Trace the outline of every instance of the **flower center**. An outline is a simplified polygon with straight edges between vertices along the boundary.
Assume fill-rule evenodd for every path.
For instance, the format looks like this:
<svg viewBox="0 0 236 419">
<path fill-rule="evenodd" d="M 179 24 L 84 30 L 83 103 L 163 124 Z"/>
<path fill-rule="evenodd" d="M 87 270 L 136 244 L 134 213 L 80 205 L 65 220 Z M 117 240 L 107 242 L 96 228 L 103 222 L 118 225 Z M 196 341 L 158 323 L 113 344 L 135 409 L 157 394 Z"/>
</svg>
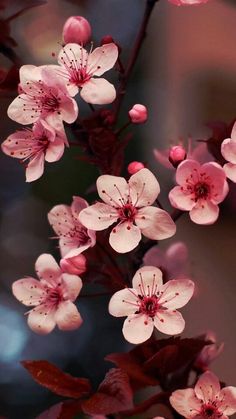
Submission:
<svg viewBox="0 0 236 419">
<path fill-rule="evenodd" d="M 209 418 L 213 419 L 218 418 L 222 416 L 217 409 L 217 407 L 215 405 L 211 404 L 204 404 L 202 408 L 201 413 L 204 418 Z"/>
<path fill-rule="evenodd" d="M 194 191 L 196 200 L 201 199 L 201 198 L 206 199 L 208 196 L 210 192 L 210 188 L 208 184 L 203 182 L 198 182 L 194 187 Z"/>
<path fill-rule="evenodd" d="M 52 306 L 56 307 L 58 306 L 60 302 L 64 300 L 62 290 L 59 284 L 57 287 L 53 288 L 52 289 L 48 288 L 47 297 L 47 302 L 51 304 Z"/>
<path fill-rule="evenodd" d="M 123 206 L 123 207 L 119 209 L 119 217 L 121 221 L 128 221 L 133 222 L 135 218 L 135 216 L 137 212 L 137 210 L 132 204 L 128 203 Z"/>
<path fill-rule="evenodd" d="M 57 97 L 53 95 L 47 96 L 49 95 L 44 95 L 41 100 L 42 108 L 43 109 L 48 112 L 53 112 L 58 110 L 60 105 L 59 101 Z"/>
<path fill-rule="evenodd" d="M 76 69 L 71 71 L 70 74 L 71 72 L 70 80 L 69 80 L 70 82 L 75 84 L 79 87 L 82 87 L 84 83 L 90 80 L 91 77 L 92 76 L 87 73 L 87 69 L 84 67 L 81 68 L 76 70 Z"/>
<path fill-rule="evenodd" d="M 145 314 L 150 317 L 154 317 L 156 314 L 158 310 L 159 306 L 158 301 L 158 299 L 155 294 L 149 297 L 144 297 L 140 295 L 139 294 L 139 298 L 141 303 L 139 311 L 144 314 Z"/>
</svg>

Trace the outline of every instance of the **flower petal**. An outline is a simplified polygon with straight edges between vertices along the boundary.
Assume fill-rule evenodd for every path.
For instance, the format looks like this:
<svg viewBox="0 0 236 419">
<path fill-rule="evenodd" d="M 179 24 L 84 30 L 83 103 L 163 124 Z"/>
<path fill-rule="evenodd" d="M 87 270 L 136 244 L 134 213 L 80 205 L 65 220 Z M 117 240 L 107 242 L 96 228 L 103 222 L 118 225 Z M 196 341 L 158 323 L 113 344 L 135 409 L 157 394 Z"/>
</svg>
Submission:
<svg viewBox="0 0 236 419">
<path fill-rule="evenodd" d="M 50 224 L 55 232 L 58 236 L 69 236 L 70 239 L 70 232 L 75 229 L 75 224 L 74 220 L 72 216 L 71 208 L 67 205 L 57 205 L 52 208 L 48 214 L 48 219 Z"/>
<path fill-rule="evenodd" d="M 130 288 L 126 288 L 124 289 L 119 291 L 114 294 L 111 298 L 108 309 L 110 314 L 116 317 L 120 317 L 127 316 L 131 314 L 133 314 L 138 310 L 139 304 L 138 305 L 139 300 L 138 296 L 136 294 L 136 290 Z"/>
<path fill-rule="evenodd" d="M 45 157 L 43 152 L 39 152 L 35 155 L 36 156 L 32 158 L 27 166 L 26 171 L 26 182 L 31 182 L 36 180 L 41 177 L 44 171 L 44 161 Z"/>
<path fill-rule="evenodd" d="M 129 178 L 128 184 L 130 189 L 130 194 L 133 205 L 137 207 L 141 207 L 153 204 L 160 192 L 160 187 L 158 182 L 156 178 L 150 170 L 145 168 L 140 170 Z"/>
<path fill-rule="evenodd" d="M 2 150 L 5 154 L 15 158 L 23 159 L 29 157 L 30 155 L 35 142 L 33 137 L 34 137 L 32 133 L 28 130 L 19 130 L 21 131 L 17 131 L 9 136 L 8 137 L 1 145 Z"/>
<path fill-rule="evenodd" d="M 67 69 L 70 69 L 72 63 L 76 64 L 76 63 L 80 64 L 82 59 L 84 65 L 87 62 L 88 58 L 88 54 L 87 52 L 82 46 L 75 43 L 68 43 L 61 49 L 58 55 L 58 63 Z"/>
<path fill-rule="evenodd" d="M 157 329 L 161 332 L 168 335 L 175 335 L 179 334 L 183 331 L 185 326 L 185 322 L 180 312 L 176 311 L 171 311 L 168 310 L 159 312 L 158 313 L 154 318 L 154 324 Z"/>
<path fill-rule="evenodd" d="M 120 224 L 119 224 L 113 228 L 110 234 L 109 241 L 110 244 L 113 249 L 120 253 L 125 253 L 130 251 L 134 249 L 139 243 L 141 239 L 141 233 L 139 228 L 133 224 L 131 224 L 128 222 L 124 222 Z"/>
<path fill-rule="evenodd" d="M 46 150 L 45 156 L 45 160 L 48 162 L 54 162 L 59 160 L 62 156 L 64 152 L 65 144 L 63 139 L 61 138 L 56 138 L 53 142 L 49 142 L 48 147 Z"/>
<path fill-rule="evenodd" d="M 78 219 L 78 216 L 79 214 L 83 209 L 88 207 L 88 205 L 87 201 L 79 196 L 73 196 L 73 201 L 71 207 L 71 211 L 75 219 Z"/>
<path fill-rule="evenodd" d="M 145 266 L 139 269 L 138 269 L 134 276 L 132 280 L 133 287 L 136 291 L 137 289 L 138 294 L 149 296 L 157 292 L 162 285 L 163 283 L 161 270 L 153 266 Z"/>
<path fill-rule="evenodd" d="M 40 280 L 44 280 L 47 283 L 54 285 L 56 285 L 61 282 L 61 270 L 54 258 L 49 254 L 41 254 L 36 261 L 35 266 L 35 270 Z"/>
<path fill-rule="evenodd" d="M 91 229 L 97 231 L 103 230 L 107 228 L 114 223 L 117 219 L 118 218 L 117 211 L 112 208 L 111 206 L 101 203 L 97 203 L 95 204 L 90 206 L 81 211 L 79 215 L 79 220 L 86 228 Z"/>
<path fill-rule="evenodd" d="M 116 91 L 113 85 L 105 79 L 101 78 L 98 79 L 92 78 L 87 82 L 85 83 L 81 90 L 80 94 L 84 101 L 91 104 L 99 104 L 97 105 L 109 104 L 113 102 L 116 97 Z"/>
<path fill-rule="evenodd" d="M 194 194 L 190 193 L 189 193 L 185 190 L 183 190 L 181 186 L 175 186 L 169 193 L 169 198 L 171 205 L 175 208 L 182 209 L 180 210 L 188 211 L 192 209 L 194 207 L 195 203 Z"/>
<path fill-rule="evenodd" d="M 230 386 L 229 386 L 222 389 L 219 394 L 219 400 L 221 400 L 221 403 L 217 406 L 220 406 L 218 408 L 224 415 L 229 416 L 234 414 L 235 412 L 236 414 L 236 387 Z"/>
<path fill-rule="evenodd" d="M 37 280 L 33 278 L 29 277 L 26 277 L 28 278 L 21 279 L 14 282 L 12 286 L 12 291 L 14 296 L 23 304 L 27 306 L 35 306 L 41 303 L 43 295 L 44 295 L 45 291 L 43 285 Z"/>
<path fill-rule="evenodd" d="M 32 113 L 31 109 L 34 104 L 27 94 L 22 93 L 21 95 L 17 96 L 9 106 L 8 109 L 7 113 L 9 118 L 23 125 L 25 125 L 33 123 L 39 118 L 39 114 L 36 112 Z M 24 107 L 27 103 L 28 105 L 29 110 L 25 110 Z"/>
<path fill-rule="evenodd" d="M 154 207 L 148 206 L 138 210 L 138 212 L 135 218 L 135 222 L 145 236 L 153 240 L 159 240 L 168 238 L 173 236 L 176 232 L 176 226 L 174 222 L 170 216 L 167 212 L 161 209 Z"/>
<path fill-rule="evenodd" d="M 200 174 L 203 173 L 205 174 L 205 177 L 211 179 L 212 184 L 211 193 L 211 200 L 215 203 L 219 203 L 223 201 L 228 192 L 227 188 L 225 188 L 226 176 L 224 171 L 222 167 L 218 164 L 214 162 L 209 162 L 211 163 L 206 163 L 201 166 Z"/>
<path fill-rule="evenodd" d="M 201 202 L 198 201 L 198 202 L 190 212 L 189 214 L 192 221 L 196 223 L 196 224 L 207 225 L 213 224 L 218 218 L 219 214 L 219 209 L 218 205 L 215 204 L 208 200 L 208 201 L 205 200 Z"/>
<path fill-rule="evenodd" d="M 54 328 L 56 324 L 55 321 L 55 310 L 50 308 L 47 304 L 43 304 L 38 306 L 31 310 L 28 316 L 28 324 L 31 329 L 35 332 L 39 334 L 47 334 L 51 332 Z"/>
<path fill-rule="evenodd" d="M 122 331 L 124 336 L 127 341 L 134 344 L 138 344 L 143 342 L 150 338 L 152 334 L 153 330 L 154 327 L 153 322 L 151 319 L 144 315 L 139 314 L 136 314 L 128 316 L 124 323 Z"/>
<path fill-rule="evenodd" d="M 219 380 L 215 374 L 214 375 L 211 371 L 207 371 L 203 374 L 202 374 L 198 380 L 194 389 L 196 396 L 201 400 L 206 403 L 210 400 L 214 400 L 217 395 L 218 397 L 220 390 L 220 385 Z"/>
<path fill-rule="evenodd" d="M 58 308 L 55 314 L 55 320 L 60 330 L 67 331 L 74 330 L 80 327 L 83 321 L 80 314 L 77 309 L 75 305 L 70 301 L 65 301 L 61 303 L 60 303 Z"/>
<path fill-rule="evenodd" d="M 62 281 L 63 297 L 72 301 L 74 301 L 78 296 L 81 290 L 83 283 L 82 285 L 82 281 L 80 277 L 76 275 L 66 274 L 68 273 L 63 273 L 62 276 Z"/>
<path fill-rule="evenodd" d="M 227 177 L 228 178 L 234 182 L 236 182 L 236 164 L 228 163 L 223 166 L 223 167 Z"/>
<path fill-rule="evenodd" d="M 99 196 L 104 202 L 110 206 L 117 207 L 121 207 L 127 202 L 128 198 L 128 185 L 125 179 L 122 177 L 107 175 L 103 175 L 98 178 L 96 183 Z"/>
<path fill-rule="evenodd" d="M 89 53 L 88 62 L 88 72 L 93 75 L 100 76 L 107 71 L 114 67 L 118 57 L 118 50 L 117 46 L 113 43 L 108 43 L 110 44 L 105 44 L 100 47 L 96 48 L 90 55 Z"/>
<path fill-rule="evenodd" d="M 176 182 L 180 185 L 184 184 L 186 181 L 186 179 L 191 178 L 194 174 L 199 172 L 201 166 L 200 163 L 195 160 L 190 159 L 184 160 L 178 167 L 176 173 Z"/>
<path fill-rule="evenodd" d="M 221 145 L 221 153 L 225 159 L 226 160 L 234 164 L 236 164 L 236 140 L 233 140 L 229 138 L 223 141 Z"/>
<path fill-rule="evenodd" d="M 182 307 L 186 305 L 193 295 L 194 291 L 194 285 L 193 281 L 186 279 L 179 280 L 171 280 L 164 284 L 161 289 L 162 295 L 159 301 L 161 305 L 170 309 L 177 309 Z"/>
<path fill-rule="evenodd" d="M 197 415 L 201 410 L 201 404 L 200 400 L 196 397 L 194 390 L 189 388 L 189 389 L 180 390 L 174 391 L 170 397 L 170 403 L 175 410 L 181 415 L 186 418 L 191 418 L 197 416 Z"/>
</svg>

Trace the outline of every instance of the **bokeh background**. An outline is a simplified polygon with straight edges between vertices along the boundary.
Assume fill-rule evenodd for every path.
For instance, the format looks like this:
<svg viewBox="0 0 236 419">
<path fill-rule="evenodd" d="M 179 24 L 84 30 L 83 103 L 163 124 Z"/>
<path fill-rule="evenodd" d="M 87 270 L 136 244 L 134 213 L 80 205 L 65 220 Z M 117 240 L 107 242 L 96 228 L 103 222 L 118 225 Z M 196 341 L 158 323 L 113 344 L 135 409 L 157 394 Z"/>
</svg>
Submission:
<svg viewBox="0 0 236 419">
<path fill-rule="evenodd" d="M 11 283 L 21 277 L 34 274 L 34 262 L 40 253 L 55 251 L 55 243 L 48 239 L 52 234 L 47 222 L 47 212 L 54 204 L 70 203 L 72 195 L 83 194 L 97 176 L 96 169 L 75 159 L 75 150 L 69 149 L 60 162 L 47 166 L 44 176 L 33 184 L 25 184 L 23 168 L 17 161 L 0 154 L 0 198 L 1 202 L 0 243 L 0 414 L 11 419 L 32 419 L 59 399 L 35 384 L 18 362 L 23 359 L 47 359 L 74 375 L 87 376 L 95 383 L 100 382 L 110 364 L 102 360 L 106 354 L 128 348 L 121 335 L 121 323 L 107 314 L 108 298 L 80 299 L 78 305 L 85 323 L 77 332 L 64 333 L 57 331 L 45 337 L 37 336 L 27 328 L 25 310 L 11 295 Z M 153 147 L 164 149 L 182 139 L 186 141 L 188 137 L 206 139 L 211 134 L 205 123 L 209 121 L 222 120 L 230 123 L 236 116 L 236 0 L 210 0 L 207 5 L 195 7 L 175 7 L 166 0 L 160 0 L 152 16 L 147 38 L 134 72 L 122 110 L 124 121 L 128 110 L 135 103 L 145 103 L 149 110 L 149 119 L 146 125 L 135 129 L 135 137 L 129 147 L 129 160 L 141 158 L 150 161 L 149 166 L 157 175 L 162 187 L 161 199 L 169 209 L 166 194 L 173 183 L 173 173 L 160 166 L 153 157 Z M 186 337 L 197 335 L 207 330 L 215 331 L 219 340 L 225 342 L 225 352 L 213 363 L 213 369 L 227 384 L 236 385 L 235 359 L 236 339 L 235 327 L 236 313 L 236 233 L 236 185 L 223 205 L 219 221 L 214 226 L 202 227 L 191 223 L 187 215 L 179 219 L 177 236 L 160 244 L 164 248 L 177 239 L 184 241 L 189 249 L 190 272 L 197 285 L 197 295 L 183 312 L 187 321 L 185 332 Z M 129 52 L 144 10 L 144 0 L 49 0 L 47 4 L 28 11 L 13 22 L 12 34 L 18 41 L 17 52 L 24 63 L 38 65 L 53 62 L 52 53 L 59 51 L 63 24 L 66 18 L 72 15 L 83 15 L 92 23 L 94 43 L 99 43 L 103 35 L 110 34 L 122 45 L 124 60 Z M 0 95 L 1 118 L 0 123 L 1 141 L 14 131 L 17 125 L 8 119 L 6 112 L 9 104 L 14 98 L 10 95 Z M 0 67 L 10 65 L 4 57 L 0 55 Z M 81 112 L 86 116 L 87 107 L 81 106 Z"/>
</svg>

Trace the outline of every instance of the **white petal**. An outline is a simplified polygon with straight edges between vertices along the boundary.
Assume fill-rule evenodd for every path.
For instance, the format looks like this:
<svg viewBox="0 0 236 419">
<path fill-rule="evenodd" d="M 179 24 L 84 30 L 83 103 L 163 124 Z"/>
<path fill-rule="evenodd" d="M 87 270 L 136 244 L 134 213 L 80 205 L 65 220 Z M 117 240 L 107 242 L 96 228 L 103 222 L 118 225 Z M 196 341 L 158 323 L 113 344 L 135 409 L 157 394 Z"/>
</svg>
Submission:
<svg viewBox="0 0 236 419">
<path fill-rule="evenodd" d="M 149 169 L 144 168 L 139 171 L 135 174 L 131 176 L 128 182 L 130 189 L 130 193 L 133 205 L 138 206 L 136 207 L 141 207 L 153 204 L 160 192 L 160 187 L 158 182 L 156 178 Z"/>
<path fill-rule="evenodd" d="M 103 230 L 107 228 L 114 223 L 117 219 L 118 218 L 117 211 L 112 208 L 111 206 L 101 203 L 97 203 L 95 204 L 90 206 L 81 211 L 79 215 L 79 221 L 87 228 L 93 230 L 99 231 Z"/>
<path fill-rule="evenodd" d="M 120 224 L 119 224 L 113 228 L 110 234 L 109 241 L 109 242 L 113 249 L 120 253 L 125 253 L 130 251 L 137 247 L 141 239 L 141 234 L 140 229 L 136 226 L 128 222 L 124 222 Z"/>
<path fill-rule="evenodd" d="M 154 326 L 153 321 L 149 318 L 147 316 L 138 314 L 133 314 L 135 315 L 131 315 L 125 320 L 122 331 L 124 336 L 127 341 L 134 344 L 138 344 L 143 342 L 150 338 L 152 334 Z"/>
<path fill-rule="evenodd" d="M 194 284 L 191 280 L 185 279 L 181 279 L 179 280 L 172 280 L 163 285 L 160 291 L 163 293 L 159 301 L 160 304 L 169 309 L 177 309 L 185 306 L 192 297 L 194 292 Z"/>
<path fill-rule="evenodd" d="M 49 254 L 41 254 L 36 261 L 35 266 L 35 270 L 40 280 L 43 280 L 52 285 L 56 285 L 61 282 L 61 270 L 54 258 Z"/>
<path fill-rule="evenodd" d="M 82 320 L 81 316 L 76 307 L 72 302 L 68 301 L 63 301 L 65 302 L 60 303 L 58 308 L 55 314 L 55 320 L 57 324 L 59 329 L 66 331 L 74 330 L 80 327 L 82 323 L 83 320 Z"/>
<path fill-rule="evenodd" d="M 114 207 L 121 207 L 127 202 L 128 198 L 128 186 L 126 180 L 122 177 L 107 175 L 103 175 L 98 178 L 96 183 L 97 187 L 98 193 L 101 199 L 107 204 Z"/>
<path fill-rule="evenodd" d="M 68 273 L 63 273 L 62 276 L 62 284 L 63 294 L 64 298 L 73 301 L 76 299 L 80 292 L 83 284 L 82 285 L 82 281 L 80 277 L 76 275 L 66 274 Z"/>
<path fill-rule="evenodd" d="M 168 238 L 173 236 L 176 232 L 176 226 L 174 222 L 170 216 L 167 212 L 161 209 L 155 207 L 149 206 L 151 207 L 146 207 L 139 209 L 137 214 L 135 218 L 135 222 L 141 230 L 142 234 L 149 238 L 153 240 L 159 240 Z"/>
<path fill-rule="evenodd" d="M 154 318 L 154 324 L 157 329 L 161 332 L 168 335 L 175 335 L 179 334 L 183 331 L 185 326 L 185 322 L 180 312 L 176 311 L 172 311 L 166 310 L 167 311 L 162 311 L 157 314 Z"/>
<path fill-rule="evenodd" d="M 139 306 L 139 299 L 137 295 L 136 294 L 136 290 L 130 288 L 126 288 L 124 289 L 119 291 L 114 294 L 111 299 L 109 303 L 109 307 L 108 309 L 110 314 L 116 317 L 120 317 L 127 316 L 131 314 L 133 314 L 138 310 Z"/>
<path fill-rule="evenodd" d="M 100 105 L 109 104 L 113 102 L 115 100 L 116 96 L 116 91 L 114 87 L 111 83 L 106 80 L 102 78 L 97 79 L 93 78 L 92 78 L 87 82 L 85 83 L 81 90 L 80 94 L 84 101 L 91 104 L 96 104 Z"/>
<path fill-rule="evenodd" d="M 108 43 L 110 44 L 105 44 L 100 47 L 97 48 L 89 55 L 88 60 L 88 69 L 89 73 L 94 74 L 92 75 L 100 76 L 104 73 L 112 68 L 115 64 L 117 60 L 118 56 L 118 50 L 117 46 L 113 43 Z"/>
<path fill-rule="evenodd" d="M 149 296 L 152 295 L 157 292 L 162 285 L 163 283 L 161 270 L 156 267 L 152 266 L 145 266 L 141 268 L 135 273 L 135 274 L 132 281 L 133 287 L 133 288 L 137 290 L 138 294 Z"/>
<path fill-rule="evenodd" d="M 40 304 L 43 297 L 45 293 L 44 287 L 42 285 L 39 281 L 33 278 L 28 277 L 16 281 L 13 283 L 12 288 L 13 295 L 23 304 L 27 306 L 32 306 Z"/>
<path fill-rule="evenodd" d="M 212 224 L 218 219 L 219 213 L 219 209 L 218 205 L 215 204 L 210 201 L 203 200 L 205 201 L 199 202 L 194 206 L 194 207 L 189 213 L 191 220 L 197 224 L 204 225 L 208 225 Z"/>
<path fill-rule="evenodd" d="M 55 310 L 51 309 L 46 305 L 41 305 L 31 310 L 28 316 L 28 324 L 31 329 L 35 332 L 39 334 L 47 334 L 51 332 L 54 328 L 56 324 L 55 321 Z"/>
<path fill-rule="evenodd" d="M 210 371 L 206 371 L 205 373 L 201 375 L 196 384 L 195 388 L 194 388 L 196 396 L 201 400 L 205 401 L 203 402 L 207 402 L 210 400 L 214 400 L 217 395 L 218 397 L 218 395 L 220 391 L 220 386 L 219 379 Z"/>
</svg>

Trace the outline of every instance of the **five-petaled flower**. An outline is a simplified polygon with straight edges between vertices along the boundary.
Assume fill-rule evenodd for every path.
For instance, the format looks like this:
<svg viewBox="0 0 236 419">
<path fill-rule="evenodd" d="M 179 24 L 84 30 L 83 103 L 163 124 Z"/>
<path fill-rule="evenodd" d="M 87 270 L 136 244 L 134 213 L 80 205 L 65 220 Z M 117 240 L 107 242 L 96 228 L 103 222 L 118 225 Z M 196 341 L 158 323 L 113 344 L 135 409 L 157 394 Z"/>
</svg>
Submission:
<svg viewBox="0 0 236 419">
<path fill-rule="evenodd" d="M 88 207 L 87 202 L 82 198 L 78 196 L 74 196 L 71 206 L 65 205 L 58 205 L 52 208 L 52 209 L 48 214 L 48 220 L 55 232 L 59 238 L 59 243 L 61 254 L 63 258 L 71 258 L 77 256 L 88 248 L 94 246 L 96 241 L 96 235 L 95 231 L 88 229 L 82 225 L 78 218 L 80 213 L 83 209 Z"/>
<path fill-rule="evenodd" d="M 114 86 L 104 78 L 97 78 L 113 67 L 117 61 L 118 55 L 118 47 L 113 43 L 105 44 L 89 53 L 80 45 L 73 43 L 69 43 L 62 48 L 58 56 L 58 62 L 60 66 L 53 65 L 48 67 L 50 68 L 65 81 L 69 92 L 74 97 L 80 89 L 80 96 L 87 102 L 93 104 L 108 104 L 114 101 L 116 94 Z"/>
<path fill-rule="evenodd" d="M 132 281 L 133 288 L 126 288 L 115 293 L 112 297 L 109 304 L 109 310 L 110 314 L 116 317 L 128 316 L 123 325 L 123 332 L 125 339 L 131 343 L 138 344 L 143 342 L 150 338 L 155 327 L 161 332 L 169 335 L 173 335 L 181 333 L 185 326 L 185 322 L 180 312 L 176 310 L 186 305 L 192 296 L 194 291 L 194 284 L 190 279 L 172 280 L 164 284 L 162 280 L 162 272 L 158 268 L 150 266 L 146 266 L 139 269 L 135 274 Z"/>
<path fill-rule="evenodd" d="M 174 235 L 176 230 L 175 224 L 167 212 L 158 208 L 151 206 L 156 199 L 160 191 L 159 184 L 155 177 L 148 169 L 144 168 L 129 178 L 128 183 L 124 178 L 110 175 L 102 175 L 97 180 L 97 184 L 98 194 L 105 203 L 97 203 L 82 210 L 78 218 L 85 227 L 99 231 L 107 228 L 117 221 L 119 223 L 111 230 L 109 241 L 111 246 L 119 253 L 125 253 L 131 251 L 137 246 L 141 239 L 141 233 L 147 237 L 154 240 L 159 240 L 168 238 Z"/>
<path fill-rule="evenodd" d="M 47 334 L 51 332 L 56 325 L 63 331 L 76 329 L 81 325 L 82 321 L 81 317 L 76 307 L 73 303 L 79 294 L 82 287 L 82 282 L 80 277 L 62 272 L 55 260 L 50 254 L 43 254 L 36 260 L 35 269 L 40 281 L 31 277 L 27 277 L 14 282 L 12 288 L 14 296 L 23 304 L 30 307 L 34 307 L 28 313 L 28 326 L 35 332 L 41 334 Z"/>
<path fill-rule="evenodd" d="M 235 123 L 232 130 L 231 137 L 224 140 L 221 145 L 221 152 L 226 161 L 229 161 L 223 167 L 225 171 L 227 177 L 234 182 L 236 182 L 236 123 Z"/>
<path fill-rule="evenodd" d="M 236 387 L 229 386 L 221 389 L 218 378 L 210 371 L 207 371 L 201 375 L 193 390 L 192 388 L 174 391 L 170 398 L 170 402 L 174 409 L 184 417 L 187 418 L 218 419 L 216 418 L 227 419 L 229 415 L 233 415 L 236 411 Z"/>
<path fill-rule="evenodd" d="M 192 221 L 198 224 L 211 224 L 215 222 L 219 215 L 219 209 L 218 204 L 223 201 L 227 194 L 229 189 L 224 170 L 219 164 L 212 162 L 201 165 L 196 161 L 192 160 L 184 160 L 178 167 L 176 173 L 176 182 L 180 185 L 175 187 L 170 191 L 169 196 L 170 201 L 173 207 L 186 211 L 190 211 L 190 217 Z"/>
<path fill-rule="evenodd" d="M 20 159 L 22 163 L 27 162 L 26 167 L 26 181 L 29 182 L 33 181 L 41 177 L 44 171 L 44 161 L 53 162 L 57 161 L 62 157 L 64 150 L 64 146 L 67 141 L 64 130 L 58 131 L 47 123 L 44 119 L 40 119 L 33 125 L 32 129 L 28 128 L 17 131 L 9 136 L 2 144 L 1 146 L 4 153 L 12 157 Z"/>
</svg>

